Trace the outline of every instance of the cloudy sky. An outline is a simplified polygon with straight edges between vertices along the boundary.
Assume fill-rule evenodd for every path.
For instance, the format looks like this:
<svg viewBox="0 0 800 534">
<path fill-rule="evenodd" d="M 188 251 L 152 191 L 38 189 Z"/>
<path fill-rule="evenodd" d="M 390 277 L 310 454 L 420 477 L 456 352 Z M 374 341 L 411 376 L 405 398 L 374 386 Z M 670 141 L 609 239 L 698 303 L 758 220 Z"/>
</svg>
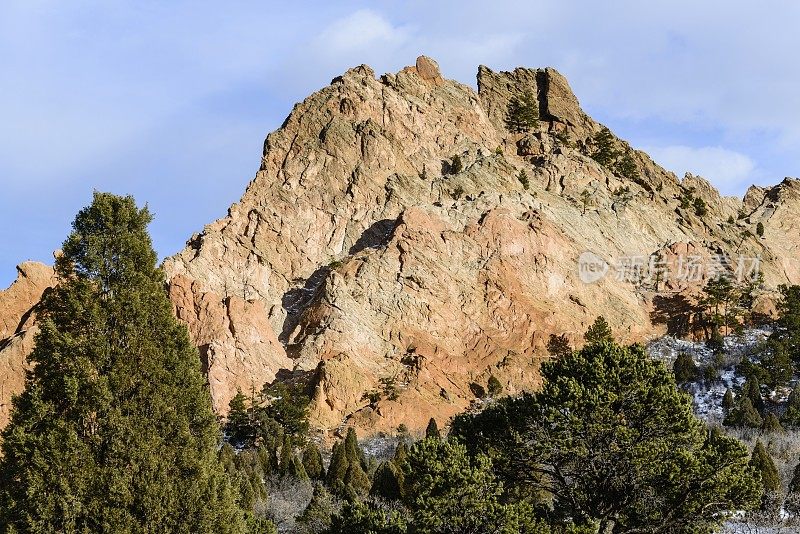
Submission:
<svg viewBox="0 0 800 534">
<path fill-rule="evenodd" d="M 226 212 L 227 206 L 239 198 L 258 166 L 264 136 L 280 124 L 293 105 L 351 66 L 367 62 L 378 72 L 397 71 L 423 53 L 438 59 L 444 75 L 474 86 L 477 65 L 485 64 L 497 70 L 521 66 L 554 66 L 567 76 L 586 111 L 681 176 L 686 170 L 708 177 L 726 194 L 741 195 L 750 183 L 769 184 L 800 174 L 800 71 L 796 55 L 800 49 L 800 2 L 774 0 L 767 5 L 741 1 L 630 1 L 392 2 L 297 2 L 174 0 L 1 0 L 0 5 L 0 288 L 15 278 L 14 265 L 26 259 L 48 260 L 66 235 L 75 212 L 90 201 L 92 189 L 134 194 L 141 203 L 147 202 L 157 217 L 150 230 L 161 256 L 178 251 L 189 236 Z"/>
</svg>

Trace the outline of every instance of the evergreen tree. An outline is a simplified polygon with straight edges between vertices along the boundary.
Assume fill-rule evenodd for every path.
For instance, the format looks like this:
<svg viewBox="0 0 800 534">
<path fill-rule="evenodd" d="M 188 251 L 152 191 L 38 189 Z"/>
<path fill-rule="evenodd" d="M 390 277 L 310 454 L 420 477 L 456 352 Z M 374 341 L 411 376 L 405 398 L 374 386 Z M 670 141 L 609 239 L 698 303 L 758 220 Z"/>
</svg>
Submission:
<svg viewBox="0 0 800 534">
<path fill-rule="evenodd" d="M 348 490 L 352 490 L 358 498 L 362 498 L 368 494 L 371 488 L 372 483 L 369 477 L 358 462 L 354 462 L 349 464 L 347 472 L 345 476 L 345 486 Z"/>
<path fill-rule="evenodd" d="M 605 167 L 610 167 L 617 157 L 618 153 L 613 144 L 614 139 L 613 135 L 608 128 L 604 127 L 592 136 L 592 141 L 595 149 L 591 152 L 590 157 L 596 161 L 601 165 Z"/>
<path fill-rule="evenodd" d="M 594 322 L 589 328 L 584 336 L 587 345 L 592 345 L 606 343 L 613 343 L 613 335 L 609 325 L 603 316 L 598 316 Z"/>
<path fill-rule="evenodd" d="M 680 352 L 673 365 L 673 373 L 678 384 L 684 384 L 696 380 L 699 374 L 699 370 L 690 354 L 684 352 Z"/>
<path fill-rule="evenodd" d="M 251 445 L 253 440 L 253 436 L 252 427 L 246 403 L 247 399 L 242 393 L 240 389 L 237 389 L 237 393 L 231 400 L 229 404 L 229 411 L 225 428 L 229 441 L 234 445 L 238 447 L 243 447 Z"/>
<path fill-rule="evenodd" d="M 55 266 L 59 284 L 44 296 L 38 316 L 40 326 L 23 394 L 14 399 L 11 420 L 3 433 L 0 467 L 0 532 L 243 532 L 244 521 L 217 455 L 220 434 L 196 349 L 192 346 L 185 327 L 175 319 L 164 289 L 164 280 L 146 228 L 152 217 L 147 209 L 138 209 L 133 198 L 95 192 L 92 204 L 79 212 Z"/>
<path fill-rule="evenodd" d="M 763 420 L 761 416 L 753 406 L 751 398 L 741 393 L 737 398 L 736 406 L 728 413 L 723 422 L 724 426 L 759 428 L 763 425 Z"/>
<path fill-rule="evenodd" d="M 308 443 L 303 452 L 302 461 L 306 472 L 312 480 L 325 480 L 325 474 L 321 452 L 317 446 L 312 443 Z"/>
<path fill-rule="evenodd" d="M 266 445 L 259 445 L 256 450 L 261 470 L 264 474 L 266 478 L 278 470 L 278 460 L 274 449 L 270 450 Z"/>
<path fill-rule="evenodd" d="M 765 383 L 772 389 L 783 386 L 792 378 L 793 372 L 792 360 L 784 343 L 779 341 L 774 338 L 770 338 L 767 342 L 767 345 L 760 362 L 760 366 L 763 371 L 762 375 L 765 379 Z"/>
<path fill-rule="evenodd" d="M 430 418 L 429 422 L 426 428 L 425 437 L 428 438 L 440 439 L 441 435 L 436 422 L 435 418 Z"/>
<path fill-rule="evenodd" d="M 290 435 L 286 434 L 281 448 L 278 468 L 281 475 L 285 476 L 290 473 L 295 456 L 293 443 Z"/>
<path fill-rule="evenodd" d="M 363 452 L 359 446 L 356 432 L 354 428 L 350 426 L 346 435 L 344 446 L 348 464 L 356 463 L 360 464 L 362 468 L 366 467 L 366 461 Z"/>
<path fill-rule="evenodd" d="M 559 335 L 551 334 L 548 340 L 547 347 L 548 352 L 553 358 L 557 358 L 567 356 L 572 352 L 572 348 L 566 335 L 564 334 Z"/>
<path fill-rule="evenodd" d="M 531 91 L 526 91 L 519 96 L 512 96 L 508 104 L 506 124 L 509 130 L 513 132 L 526 132 L 538 125 L 539 115 L 539 106 L 536 98 Z"/>
<path fill-rule="evenodd" d="M 403 469 L 405 480 L 405 502 L 411 512 L 411 533 L 489 532 L 512 533 L 529 531 L 533 521 L 531 511 L 524 505 L 502 505 L 499 500 L 503 490 L 502 483 L 495 478 L 488 458 L 482 455 L 471 460 L 462 444 L 451 440 L 425 439 L 413 445 Z"/>
<path fill-rule="evenodd" d="M 781 419 L 783 426 L 790 427 L 796 427 L 800 426 L 800 386 L 798 386 L 793 389 L 788 398 L 786 410 L 785 410 Z"/>
<path fill-rule="evenodd" d="M 758 488 L 748 464 L 748 452 L 739 441 L 716 430 L 707 432 L 704 424 L 693 415 L 690 397 L 676 388 L 673 376 L 661 363 L 650 358 L 642 346 L 620 347 L 610 343 L 590 344 L 568 357 L 544 362 L 540 370 L 545 383 L 539 391 L 498 402 L 480 414 L 458 419 L 451 425 L 451 433 L 466 443 L 475 442 L 480 451 L 489 442 L 487 449 L 504 472 L 512 472 L 522 492 L 541 491 L 553 496 L 553 510 L 584 525 L 595 525 L 595 532 L 681 532 L 704 531 L 722 521 L 730 510 L 749 508 L 758 498 Z"/>
<path fill-rule="evenodd" d="M 774 462 L 761 441 L 757 440 L 756 446 L 754 448 L 751 455 L 750 464 L 760 475 L 761 484 L 765 493 L 772 493 L 780 491 L 780 477 Z"/>
<path fill-rule="evenodd" d="M 407 534 L 407 521 L 398 511 L 370 505 L 357 501 L 346 503 L 340 512 L 332 518 L 332 523 L 329 529 L 324 532 L 327 534 Z"/>
<path fill-rule="evenodd" d="M 779 288 L 781 296 L 778 307 L 779 316 L 776 330 L 770 337 L 783 343 L 790 354 L 792 354 L 795 361 L 800 361 L 800 285 L 794 285 L 790 286 L 782 285 Z"/>
<path fill-rule="evenodd" d="M 742 394 L 745 397 L 749 398 L 754 408 L 761 414 L 764 412 L 765 404 L 761 392 L 760 384 L 758 378 L 754 377 L 750 377 L 745 383 L 743 387 Z"/>
<path fill-rule="evenodd" d="M 781 432 L 784 430 L 778 418 L 774 413 L 770 412 L 765 417 L 761 429 L 763 433 L 768 433 Z"/>
<path fill-rule="evenodd" d="M 727 415 L 734 406 L 735 402 L 732 390 L 729 388 L 727 388 L 722 400 L 722 407 L 725 414 Z"/>
<path fill-rule="evenodd" d="M 328 487 L 335 493 L 339 493 L 343 490 L 345 477 L 348 469 L 348 460 L 343 442 L 338 442 L 333 445 L 331 461 L 328 468 L 326 479 Z"/>
<path fill-rule="evenodd" d="M 309 477 L 305 469 L 301 459 L 294 454 L 292 458 L 287 472 L 287 476 L 296 480 L 309 480 Z"/>
<path fill-rule="evenodd" d="M 493 375 L 491 375 L 488 380 L 487 386 L 487 390 L 490 396 L 495 397 L 500 395 L 503 391 L 503 387 L 499 379 Z"/>
<path fill-rule="evenodd" d="M 582 208 L 582 215 L 585 215 L 588 208 L 591 204 L 592 200 L 592 194 L 587 190 L 585 189 L 580 192 L 580 197 Z"/>
<path fill-rule="evenodd" d="M 264 415 L 269 421 L 273 421 L 279 425 L 285 433 L 290 434 L 296 442 L 301 443 L 305 440 L 309 428 L 308 419 L 308 409 L 310 398 L 302 390 L 301 385 L 278 382 L 271 385 L 265 385 L 262 391 L 262 395 L 271 400 L 264 410 Z M 271 431 L 270 424 L 266 422 L 267 429 Z"/>
<path fill-rule="evenodd" d="M 336 506 L 333 496 L 326 489 L 323 484 L 315 484 L 313 496 L 309 504 L 303 512 L 297 519 L 297 527 L 299 534 L 318 534 L 323 532 L 330 527 Z"/>
<path fill-rule="evenodd" d="M 402 471 L 391 461 L 386 461 L 381 463 L 375 473 L 372 486 L 370 492 L 371 495 L 389 500 L 400 500 L 402 497 L 402 490 L 403 478 Z"/>
<path fill-rule="evenodd" d="M 639 171 L 632 154 L 632 150 L 628 147 L 613 167 L 616 174 L 623 177 L 638 183 L 642 181 L 639 175 Z"/>
<path fill-rule="evenodd" d="M 763 222 L 759 221 L 757 224 L 756 231 L 757 236 L 762 237 L 764 236 L 764 227 Z"/>
</svg>

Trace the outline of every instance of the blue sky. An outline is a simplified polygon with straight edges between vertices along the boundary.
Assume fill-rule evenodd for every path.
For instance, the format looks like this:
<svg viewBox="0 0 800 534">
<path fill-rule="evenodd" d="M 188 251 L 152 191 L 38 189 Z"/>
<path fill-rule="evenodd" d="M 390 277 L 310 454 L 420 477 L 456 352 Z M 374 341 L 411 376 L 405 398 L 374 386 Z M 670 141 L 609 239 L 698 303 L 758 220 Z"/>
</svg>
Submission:
<svg viewBox="0 0 800 534">
<path fill-rule="evenodd" d="M 479 63 L 498 70 L 521 66 L 554 66 L 567 76 L 586 111 L 678 174 L 688 170 L 706 176 L 725 193 L 741 195 L 750 183 L 769 184 L 800 173 L 800 73 L 796 56 L 800 47 L 800 3 L 775 1 L 766 6 L 742 1 L 580 1 L 436 2 L 322 2 L 91 0 L 1 0 L 0 5 L 0 289 L 15 278 L 14 265 L 29 258 L 48 262 L 67 234 L 75 212 L 90 201 L 93 189 L 133 194 L 156 214 L 151 233 L 161 257 L 178 251 L 188 237 L 219 216 L 240 197 L 258 167 L 264 136 L 280 124 L 294 104 L 351 66 L 367 62 L 379 73 L 398 70 L 424 52 L 438 60 L 445 76 L 473 85 Z"/>
</svg>

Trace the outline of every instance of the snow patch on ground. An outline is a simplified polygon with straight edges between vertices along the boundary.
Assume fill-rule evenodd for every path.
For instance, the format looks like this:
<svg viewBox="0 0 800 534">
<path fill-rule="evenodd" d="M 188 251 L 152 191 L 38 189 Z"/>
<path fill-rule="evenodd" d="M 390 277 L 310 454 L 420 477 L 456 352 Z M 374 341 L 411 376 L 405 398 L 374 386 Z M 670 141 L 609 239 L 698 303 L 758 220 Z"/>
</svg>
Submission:
<svg viewBox="0 0 800 534">
<path fill-rule="evenodd" d="M 738 335 L 724 336 L 722 367 L 719 380 L 711 382 L 701 380 L 687 385 L 686 390 L 693 398 L 695 413 L 704 420 L 720 422 L 723 417 L 722 400 L 727 389 L 731 389 L 735 392 L 745 381 L 744 377 L 736 373 L 735 367 L 743 357 L 753 354 L 772 332 L 769 328 L 756 328 L 746 330 Z M 679 339 L 672 336 L 665 336 L 649 343 L 646 347 L 648 354 L 655 359 L 662 361 L 670 370 L 679 354 L 684 353 L 691 355 L 698 368 L 703 369 L 714 363 L 714 352 L 702 342 Z M 771 392 L 771 398 L 779 402 L 785 392 Z"/>
</svg>

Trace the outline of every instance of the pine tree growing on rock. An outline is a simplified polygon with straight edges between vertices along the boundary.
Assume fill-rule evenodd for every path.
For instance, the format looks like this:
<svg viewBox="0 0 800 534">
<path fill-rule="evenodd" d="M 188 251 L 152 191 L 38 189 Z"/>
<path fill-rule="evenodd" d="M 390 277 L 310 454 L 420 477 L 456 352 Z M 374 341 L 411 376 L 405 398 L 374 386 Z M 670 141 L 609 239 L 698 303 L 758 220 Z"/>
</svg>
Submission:
<svg viewBox="0 0 800 534">
<path fill-rule="evenodd" d="M 506 124 L 510 131 L 515 132 L 526 132 L 538 125 L 539 116 L 538 105 L 538 101 L 531 91 L 526 91 L 519 96 L 513 96 L 510 100 L 508 106 Z"/>
<path fill-rule="evenodd" d="M 495 376 L 491 375 L 488 380 L 487 386 L 487 390 L 490 396 L 495 397 L 502 394 L 503 388 L 502 384 L 499 379 Z"/>
<path fill-rule="evenodd" d="M 617 150 L 613 146 L 614 137 L 608 128 L 604 127 L 592 136 L 594 148 L 589 156 L 601 165 L 609 168 L 618 156 Z"/>
<path fill-rule="evenodd" d="M 55 268 L 60 283 L 43 298 L 39 318 L 40 327 L 24 392 L 14 400 L 11 421 L 3 433 L 0 467 L 0 532 L 203 532 L 236 533 L 244 530 L 244 518 L 217 455 L 220 434 L 196 349 L 192 346 L 185 327 L 175 320 L 163 286 L 163 278 L 146 228 L 152 218 L 147 208 L 139 209 L 132 198 L 95 192 L 92 204 L 78 213 Z"/>
</svg>

